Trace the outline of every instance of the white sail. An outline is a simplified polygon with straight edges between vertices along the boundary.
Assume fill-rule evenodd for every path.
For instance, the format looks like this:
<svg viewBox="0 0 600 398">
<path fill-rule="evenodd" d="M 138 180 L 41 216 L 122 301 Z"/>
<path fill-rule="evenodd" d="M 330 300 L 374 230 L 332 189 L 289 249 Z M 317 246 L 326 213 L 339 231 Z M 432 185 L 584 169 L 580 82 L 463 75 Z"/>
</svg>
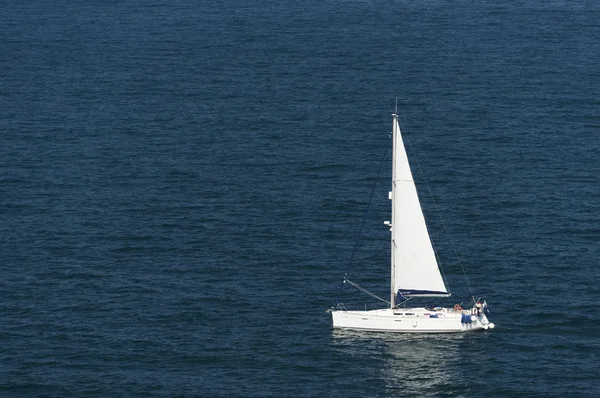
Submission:
<svg viewBox="0 0 600 398">
<path fill-rule="evenodd" d="M 393 142 L 392 201 L 392 294 L 399 292 L 404 296 L 447 296 L 448 292 L 440 272 L 425 221 L 400 131 L 397 115 L 393 116 Z"/>
</svg>

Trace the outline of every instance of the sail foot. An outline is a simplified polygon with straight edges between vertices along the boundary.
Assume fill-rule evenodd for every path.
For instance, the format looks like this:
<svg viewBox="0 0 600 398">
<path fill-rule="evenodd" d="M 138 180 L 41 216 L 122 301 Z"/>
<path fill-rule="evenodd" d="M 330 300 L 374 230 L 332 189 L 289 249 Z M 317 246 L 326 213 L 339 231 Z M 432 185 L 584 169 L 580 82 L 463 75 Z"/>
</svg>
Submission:
<svg viewBox="0 0 600 398">
<path fill-rule="evenodd" d="M 442 291 L 420 290 L 398 289 L 397 296 L 405 299 L 409 297 L 448 297 L 452 295 L 446 291 Z"/>
</svg>

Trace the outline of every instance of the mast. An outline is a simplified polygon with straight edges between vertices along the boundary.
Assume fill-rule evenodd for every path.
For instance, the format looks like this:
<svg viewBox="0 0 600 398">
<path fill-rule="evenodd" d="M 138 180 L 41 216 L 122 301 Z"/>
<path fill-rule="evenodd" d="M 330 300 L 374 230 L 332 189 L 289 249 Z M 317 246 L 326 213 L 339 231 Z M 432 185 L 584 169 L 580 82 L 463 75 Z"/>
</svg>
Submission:
<svg viewBox="0 0 600 398">
<path fill-rule="evenodd" d="M 395 221 L 394 214 L 395 216 L 395 202 L 394 198 L 396 193 L 396 162 L 397 130 L 398 123 L 397 120 L 397 102 L 396 105 L 396 113 L 392 114 L 393 118 L 392 143 L 392 190 L 388 198 L 392 201 L 391 218 L 392 221 L 390 230 L 391 232 L 391 274 L 390 272 L 391 279 L 390 308 L 395 308 L 396 304 L 395 267 L 396 269 L 395 252 L 395 243 L 393 230 Z"/>
</svg>

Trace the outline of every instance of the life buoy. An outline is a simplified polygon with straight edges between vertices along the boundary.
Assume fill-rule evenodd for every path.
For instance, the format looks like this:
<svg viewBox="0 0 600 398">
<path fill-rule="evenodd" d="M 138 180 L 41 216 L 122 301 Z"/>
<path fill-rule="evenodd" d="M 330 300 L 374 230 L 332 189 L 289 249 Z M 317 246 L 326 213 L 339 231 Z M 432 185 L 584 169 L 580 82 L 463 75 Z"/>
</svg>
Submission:
<svg viewBox="0 0 600 398">
<path fill-rule="evenodd" d="M 455 304 L 454 306 L 454 310 L 457 311 L 462 311 L 462 306 L 461 308 L 460 304 Z"/>
</svg>

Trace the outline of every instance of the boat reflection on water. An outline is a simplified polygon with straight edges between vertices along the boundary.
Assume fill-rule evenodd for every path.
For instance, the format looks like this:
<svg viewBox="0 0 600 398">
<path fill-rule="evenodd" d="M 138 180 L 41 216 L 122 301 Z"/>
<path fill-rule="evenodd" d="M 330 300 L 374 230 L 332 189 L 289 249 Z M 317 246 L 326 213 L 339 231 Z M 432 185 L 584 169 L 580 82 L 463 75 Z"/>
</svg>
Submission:
<svg viewBox="0 0 600 398">
<path fill-rule="evenodd" d="M 385 389 L 381 396 L 437 396 L 441 395 L 458 396 L 465 392 L 465 385 L 459 373 L 459 363 L 463 357 L 460 351 L 469 340 L 463 333 L 449 334 L 401 334 L 364 332 L 349 330 L 333 330 L 333 346 L 341 354 L 356 362 L 364 362 L 366 373 L 372 373 L 364 377 L 380 378 L 380 382 Z"/>
</svg>

